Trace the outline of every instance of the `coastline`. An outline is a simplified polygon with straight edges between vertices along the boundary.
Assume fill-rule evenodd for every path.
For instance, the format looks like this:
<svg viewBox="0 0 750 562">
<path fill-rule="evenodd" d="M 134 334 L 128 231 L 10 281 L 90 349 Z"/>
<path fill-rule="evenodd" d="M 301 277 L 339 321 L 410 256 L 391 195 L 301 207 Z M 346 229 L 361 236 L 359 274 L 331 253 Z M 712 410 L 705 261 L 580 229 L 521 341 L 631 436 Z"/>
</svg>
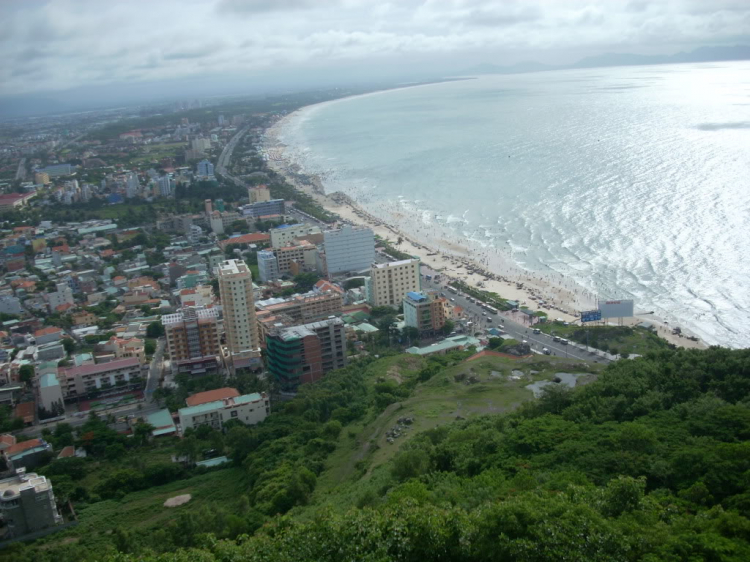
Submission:
<svg viewBox="0 0 750 562">
<path fill-rule="evenodd" d="M 558 274 L 543 274 L 523 269 L 498 250 L 486 250 L 486 256 L 470 245 L 441 237 L 420 237 L 418 233 L 405 228 L 414 219 L 403 212 L 391 213 L 388 219 L 375 215 L 343 192 L 327 194 L 321 176 L 305 174 L 298 164 L 291 160 L 279 136 L 286 123 L 302 110 L 322 106 L 330 102 L 323 102 L 296 111 L 278 120 L 264 132 L 262 147 L 270 168 L 284 177 L 290 184 L 314 198 L 321 206 L 350 223 L 370 228 L 379 236 L 395 245 L 400 237 L 402 242 L 397 249 L 420 258 L 422 264 L 444 275 L 448 280 L 458 280 L 472 286 L 496 293 L 505 299 L 517 301 L 529 310 L 546 312 L 550 320 L 560 319 L 570 323 L 578 322 L 580 311 L 595 309 L 597 297 L 570 279 Z M 682 335 L 674 335 L 669 324 L 650 313 L 623 320 L 623 325 L 632 326 L 645 322 L 652 324 L 657 334 L 670 343 L 687 348 L 707 348 L 702 341 L 693 341 Z M 303 174 L 312 180 L 312 185 L 299 181 L 297 174 Z M 542 307 L 537 301 L 543 299 L 546 304 Z M 378 91 L 363 95 L 374 95 L 384 92 Z M 470 273 L 469 268 L 482 273 Z"/>
</svg>

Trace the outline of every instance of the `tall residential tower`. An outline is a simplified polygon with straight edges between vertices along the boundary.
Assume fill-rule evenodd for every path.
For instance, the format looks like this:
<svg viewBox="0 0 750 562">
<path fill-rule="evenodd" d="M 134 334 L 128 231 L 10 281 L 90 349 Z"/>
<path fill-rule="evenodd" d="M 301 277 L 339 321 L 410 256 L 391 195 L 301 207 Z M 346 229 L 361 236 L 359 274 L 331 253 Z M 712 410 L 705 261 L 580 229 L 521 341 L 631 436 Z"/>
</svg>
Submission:
<svg viewBox="0 0 750 562">
<path fill-rule="evenodd" d="M 224 317 L 224 327 L 226 335 L 226 343 L 233 368 L 254 367 L 259 365 L 260 359 L 260 349 L 253 293 L 252 274 L 243 260 L 231 259 L 220 263 L 217 268 L 217 275 Z"/>
</svg>

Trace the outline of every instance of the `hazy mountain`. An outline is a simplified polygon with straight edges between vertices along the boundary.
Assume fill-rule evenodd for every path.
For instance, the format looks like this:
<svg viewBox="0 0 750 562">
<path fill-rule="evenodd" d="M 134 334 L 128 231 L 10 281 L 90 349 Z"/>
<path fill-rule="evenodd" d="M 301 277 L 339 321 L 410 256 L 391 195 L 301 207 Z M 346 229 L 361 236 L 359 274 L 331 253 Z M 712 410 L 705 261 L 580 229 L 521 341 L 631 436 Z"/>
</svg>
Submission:
<svg viewBox="0 0 750 562">
<path fill-rule="evenodd" d="M 671 55 L 644 55 L 624 53 L 608 53 L 584 58 L 571 65 L 565 66 L 553 66 L 531 61 L 523 62 L 509 66 L 500 66 L 489 63 L 484 63 L 457 73 L 459 75 L 502 74 L 533 72 L 549 70 L 559 70 L 569 68 L 586 68 L 616 66 L 646 65 L 688 63 L 750 60 L 750 46 L 738 45 L 736 46 L 702 47 L 689 52 L 681 52 Z"/>
<path fill-rule="evenodd" d="M 557 67 L 533 61 L 525 61 L 507 66 L 499 66 L 488 63 L 484 63 L 471 68 L 464 71 L 463 74 L 470 74 L 474 75 L 483 74 L 508 74 L 534 72 L 550 70 L 553 70 Z"/>
</svg>

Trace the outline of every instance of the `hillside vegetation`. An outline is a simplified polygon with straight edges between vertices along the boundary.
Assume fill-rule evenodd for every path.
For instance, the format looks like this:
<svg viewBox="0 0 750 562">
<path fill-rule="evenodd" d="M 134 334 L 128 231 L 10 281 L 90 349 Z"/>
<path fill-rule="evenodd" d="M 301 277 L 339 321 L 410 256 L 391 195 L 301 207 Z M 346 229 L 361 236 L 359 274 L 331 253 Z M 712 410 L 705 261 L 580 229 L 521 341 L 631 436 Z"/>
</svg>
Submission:
<svg viewBox="0 0 750 562">
<path fill-rule="evenodd" d="M 420 431 L 418 427 L 392 445 L 383 444 L 381 432 L 411 408 L 445 387 L 438 409 L 455 408 L 448 397 L 490 384 L 481 378 L 522 371 L 529 381 L 563 368 L 557 364 L 515 364 L 463 362 L 467 354 L 432 361 L 398 356 L 349 367 L 303 393 L 260 427 L 243 429 L 242 447 L 228 437 L 238 467 L 167 484 L 169 493 L 190 489 L 193 480 L 224 476 L 219 503 L 176 507 L 172 518 L 138 531 L 118 526 L 106 532 L 68 533 L 35 545 L 13 547 L 3 552 L 14 560 L 261 560 L 265 561 L 412 560 L 478 561 L 483 560 L 750 560 L 750 351 L 710 350 L 664 350 L 639 359 L 616 362 L 573 391 L 552 384 L 539 400 L 516 397 L 497 413 L 480 411 L 482 400 L 466 405 L 466 419 L 451 418 Z M 120 499 L 120 509 L 129 510 L 136 501 L 147 501 L 147 490 Z M 471 367 L 480 381 L 473 385 L 460 382 Z M 227 478 L 236 484 L 235 499 L 227 498 Z M 505 389 L 508 395 L 521 392 L 507 377 Z M 166 494 L 155 488 L 149 492 L 163 501 Z M 97 525 L 107 528 L 101 513 Z"/>
</svg>

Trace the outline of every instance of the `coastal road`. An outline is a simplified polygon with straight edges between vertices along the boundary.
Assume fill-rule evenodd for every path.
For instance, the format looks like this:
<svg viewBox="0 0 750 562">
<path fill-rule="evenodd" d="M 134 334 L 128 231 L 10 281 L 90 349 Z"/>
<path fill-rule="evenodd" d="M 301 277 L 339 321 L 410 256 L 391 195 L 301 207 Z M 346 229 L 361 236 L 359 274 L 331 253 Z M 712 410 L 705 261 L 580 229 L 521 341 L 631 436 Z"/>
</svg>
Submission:
<svg viewBox="0 0 750 562">
<path fill-rule="evenodd" d="M 610 358 L 601 352 L 571 343 L 564 345 L 553 341 L 554 338 L 543 333 L 534 334 L 531 326 L 522 322 L 523 315 L 517 314 L 502 314 L 495 315 L 488 313 L 478 305 L 469 301 L 466 294 L 454 294 L 448 291 L 443 284 L 426 280 L 423 276 L 422 280 L 423 288 L 441 292 L 455 305 L 461 306 L 469 318 L 474 324 L 474 331 L 480 331 L 484 333 L 492 327 L 501 329 L 513 338 L 519 341 L 526 340 L 534 352 L 541 352 L 545 348 L 549 349 L 552 355 L 556 356 L 574 358 L 588 361 L 609 362 Z M 428 270 L 428 274 L 435 273 Z"/>
<path fill-rule="evenodd" d="M 217 161 L 216 168 L 216 173 L 240 186 L 246 185 L 241 180 L 230 175 L 226 171 L 226 166 L 230 160 L 234 149 L 241 138 L 247 133 L 249 126 L 246 126 L 237 133 L 232 138 L 223 149 Z"/>
</svg>

